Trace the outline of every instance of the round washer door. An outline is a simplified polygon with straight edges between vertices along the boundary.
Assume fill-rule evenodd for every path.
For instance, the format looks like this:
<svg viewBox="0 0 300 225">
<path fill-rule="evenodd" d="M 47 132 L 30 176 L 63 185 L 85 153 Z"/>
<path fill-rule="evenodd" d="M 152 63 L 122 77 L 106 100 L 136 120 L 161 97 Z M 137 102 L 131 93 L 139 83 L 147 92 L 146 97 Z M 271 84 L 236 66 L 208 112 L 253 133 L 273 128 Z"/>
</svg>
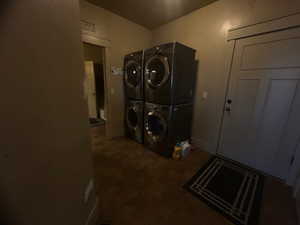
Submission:
<svg viewBox="0 0 300 225">
<path fill-rule="evenodd" d="M 129 109 L 128 107 L 127 114 L 127 123 L 128 127 L 135 130 L 136 128 L 137 130 L 138 124 L 138 117 L 136 109 L 134 107 L 130 107 Z"/>
<path fill-rule="evenodd" d="M 152 111 L 147 113 L 145 123 L 145 127 L 147 135 L 148 135 L 153 143 L 156 143 L 161 141 L 165 138 L 167 131 L 167 123 L 166 121 L 160 113 L 155 111 Z"/>
<path fill-rule="evenodd" d="M 169 67 L 168 58 L 163 56 L 157 55 L 155 55 L 148 60 L 145 65 L 145 69 L 146 81 L 148 85 L 152 88 L 158 88 L 164 84 L 168 79 L 170 75 L 170 71 Z"/>
<path fill-rule="evenodd" d="M 134 88 L 140 83 L 141 79 L 141 68 L 139 64 L 135 61 L 133 60 L 131 60 L 127 62 L 125 66 L 125 81 L 127 85 Z"/>
</svg>

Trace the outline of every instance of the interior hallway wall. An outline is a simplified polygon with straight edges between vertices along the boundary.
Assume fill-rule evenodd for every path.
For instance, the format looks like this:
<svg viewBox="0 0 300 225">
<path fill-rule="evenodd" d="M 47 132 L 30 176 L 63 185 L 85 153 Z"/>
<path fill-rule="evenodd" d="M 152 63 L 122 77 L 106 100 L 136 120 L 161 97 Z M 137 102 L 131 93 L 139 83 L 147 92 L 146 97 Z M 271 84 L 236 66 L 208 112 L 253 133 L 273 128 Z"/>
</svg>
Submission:
<svg viewBox="0 0 300 225">
<path fill-rule="evenodd" d="M 197 49 L 197 53 L 199 61 L 197 88 L 195 103 L 193 130 L 193 140 L 205 150 L 214 153 L 216 152 L 222 113 L 226 88 L 227 74 L 225 68 L 227 40 L 226 42 L 227 33 L 229 29 L 253 24 L 299 12 L 300 12 L 300 1 L 296 0 L 245 0 L 241 1 L 235 0 L 220 0 L 158 28 L 153 31 L 153 44 L 158 44 L 173 41 L 178 41 Z M 208 92 L 208 96 L 206 100 L 201 97 L 204 91 Z"/>
<path fill-rule="evenodd" d="M 124 18 L 110 12 L 104 9 L 91 4 L 85 1 L 80 1 L 81 9 L 81 19 L 88 22 L 95 24 L 95 32 L 94 36 L 109 41 L 111 45 L 110 50 L 110 58 L 111 66 L 123 68 L 123 59 L 126 54 L 139 50 L 151 47 L 152 35 L 151 31 Z M 124 105 L 123 76 L 115 75 L 110 74 L 110 90 L 108 90 L 110 99 L 112 117 L 110 122 L 113 129 L 113 136 L 120 136 L 124 135 Z"/>
<path fill-rule="evenodd" d="M 90 44 L 86 43 L 83 43 L 84 53 L 84 59 L 87 61 L 93 61 L 94 63 L 98 63 L 102 64 L 103 62 L 103 60 L 104 48 Z"/>
<path fill-rule="evenodd" d="M 0 224 L 7 225 L 84 225 L 95 201 L 95 194 L 91 195 L 89 204 L 83 202 L 85 189 L 89 181 L 93 177 L 92 170 L 91 149 L 87 107 L 83 97 L 83 52 L 80 38 L 79 15 L 79 5 L 77 0 L 29 0 L 25 1 L 12 0 L 1 2 L 0 15 L 0 58 L 1 62 L 0 71 L 1 77 L 0 90 L 1 114 L 0 163 Z"/>
</svg>

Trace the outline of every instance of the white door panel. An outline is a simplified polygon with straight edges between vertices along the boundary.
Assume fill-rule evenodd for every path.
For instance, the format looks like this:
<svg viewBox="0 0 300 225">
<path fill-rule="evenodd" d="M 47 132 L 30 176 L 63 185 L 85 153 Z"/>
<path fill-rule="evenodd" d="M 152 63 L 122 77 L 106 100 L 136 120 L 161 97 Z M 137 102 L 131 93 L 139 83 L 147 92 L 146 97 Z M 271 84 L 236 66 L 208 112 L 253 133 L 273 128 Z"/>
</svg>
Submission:
<svg viewBox="0 0 300 225">
<path fill-rule="evenodd" d="M 279 145 L 283 134 L 285 126 L 287 122 L 291 105 L 293 98 L 297 85 L 297 80 L 270 80 L 269 86 L 266 99 L 265 104 L 263 115 L 258 132 L 257 148 L 258 152 L 257 163 L 257 168 L 262 170 L 268 173 L 273 174 L 273 167 L 272 165 L 276 166 L 275 162 L 277 157 Z"/>
<path fill-rule="evenodd" d="M 299 150 L 300 142 L 300 135 L 299 137 L 300 131 L 300 82 L 298 79 L 296 92 L 293 98 L 293 103 L 291 108 L 290 109 L 288 120 L 286 124 L 285 131 L 282 136 L 282 139 L 280 145 L 278 149 L 278 153 L 276 156 L 275 160 L 279 165 L 283 165 L 290 164 L 291 161 L 294 153 L 295 155 L 298 148 Z M 289 168 L 286 167 L 282 168 L 278 167 L 274 167 L 274 172 L 272 173 L 279 174 L 279 177 L 286 177 L 289 172 Z"/>
<path fill-rule="evenodd" d="M 278 32 L 237 40 L 233 59 L 231 75 L 227 99 L 233 102 L 224 107 L 229 111 L 225 111 L 221 141 L 219 153 L 229 158 L 283 179 L 286 179 L 290 164 L 290 161 L 296 146 L 298 145 L 300 136 L 299 119 L 296 114 L 300 115 L 300 95 L 299 91 L 300 69 L 300 29 L 294 29 L 290 30 Z M 298 122 L 298 127 L 294 124 Z"/>
<path fill-rule="evenodd" d="M 289 68 L 298 67 L 299 65 L 298 55 L 300 50 L 299 41 L 300 41 L 300 37 L 290 37 L 286 39 L 284 37 L 280 38 L 277 39 L 263 42 L 255 42 L 250 44 L 246 44 L 243 48 L 243 52 L 241 62 L 241 70 L 266 69 Z"/>
<path fill-rule="evenodd" d="M 253 132 L 255 132 L 255 128 L 254 123 L 255 119 L 254 115 L 255 111 L 257 95 L 257 91 L 259 88 L 260 83 L 259 80 L 254 79 L 252 80 L 240 80 L 237 89 L 236 98 L 232 104 L 230 112 L 226 112 L 226 118 L 227 116 L 226 124 L 227 130 L 233 131 L 233 135 L 226 135 L 227 138 L 223 140 L 223 145 L 228 146 L 226 145 L 232 146 L 232 151 L 225 151 L 224 155 L 237 160 L 246 164 L 252 164 L 249 160 L 251 159 L 247 156 L 252 154 L 254 150 L 246 148 L 251 144 L 253 137 Z M 243 148 L 243 151 L 240 150 Z M 247 102 L 247 104 L 244 103 Z"/>
</svg>

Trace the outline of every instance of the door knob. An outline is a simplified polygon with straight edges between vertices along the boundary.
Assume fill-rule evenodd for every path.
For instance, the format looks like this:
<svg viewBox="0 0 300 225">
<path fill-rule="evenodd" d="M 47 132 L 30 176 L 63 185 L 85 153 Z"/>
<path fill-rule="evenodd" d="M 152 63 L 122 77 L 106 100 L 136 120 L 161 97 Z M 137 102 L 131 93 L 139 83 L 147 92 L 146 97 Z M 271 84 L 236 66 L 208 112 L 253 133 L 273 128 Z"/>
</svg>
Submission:
<svg viewBox="0 0 300 225">
<path fill-rule="evenodd" d="M 225 111 L 229 113 L 231 112 L 231 106 L 232 100 L 230 99 L 229 98 L 226 102 Z"/>
</svg>

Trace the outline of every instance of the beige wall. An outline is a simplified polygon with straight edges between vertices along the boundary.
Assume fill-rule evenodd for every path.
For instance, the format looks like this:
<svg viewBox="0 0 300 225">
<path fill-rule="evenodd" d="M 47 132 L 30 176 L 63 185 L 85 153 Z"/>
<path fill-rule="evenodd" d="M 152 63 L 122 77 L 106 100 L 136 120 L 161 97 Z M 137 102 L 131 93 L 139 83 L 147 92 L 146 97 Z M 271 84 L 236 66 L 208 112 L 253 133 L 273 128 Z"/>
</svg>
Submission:
<svg viewBox="0 0 300 225">
<path fill-rule="evenodd" d="M 96 24 L 96 31 L 93 35 L 101 39 L 107 40 L 110 44 L 110 60 L 111 66 L 119 67 L 123 67 L 123 57 L 128 53 L 150 47 L 152 39 L 151 31 L 141 26 L 127 20 L 102 8 L 93 5 L 85 1 L 81 1 L 81 19 L 92 23 Z M 110 75 L 109 84 L 109 88 L 114 88 L 114 94 L 109 90 L 111 109 L 111 128 L 113 128 L 113 136 L 122 136 L 124 132 L 123 122 L 124 100 L 122 76 Z"/>
<path fill-rule="evenodd" d="M 41 1 L 31 0 L 24 1 L 12 0 L 1 3 L 0 30 L 0 58 L 1 62 L 0 71 L 1 77 L 0 90 L 1 114 L 0 163 L 0 224 L 29 225 L 84 225 L 91 208 L 92 204 L 96 198 L 92 197 L 90 204 L 83 204 L 83 195 L 89 180 L 92 176 L 90 140 L 88 124 L 87 106 L 83 99 L 82 87 L 83 71 L 83 58 L 82 45 L 80 41 L 79 14 L 79 8 L 77 0 L 45 0 Z"/>
<path fill-rule="evenodd" d="M 170 23 L 162 26 L 153 31 L 153 44 L 157 44 L 172 41 L 178 41 L 197 49 L 199 63 L 197 89 L 195 103 L 193 137 L 198 144 L 208 151 L 213 153 L 216 151 L 224 99 L 227 76 L 225 69 L 226 49 L 227 44 L 226 39 L 228 29 L 252 24 L 295 13 L 300 11 L 300 1 L 294 0 L 245 0 L 241 1 L 237 0 L 221 0 L 212 4 L 193 12 Z M 208 98 L 205 100 L 201 98 L 203 91 L 208 91 Z"/>
<path fill-rule="evenodd" d="M 103 61 L 103 55 L 104 53 L 103 48 L 90 44 L 86 43 L 83 43 L 84 55 L 84 59 L 87 61 L 93 61 L 95 63 L 100 63 L 100 65 Z"/>
</svg>

